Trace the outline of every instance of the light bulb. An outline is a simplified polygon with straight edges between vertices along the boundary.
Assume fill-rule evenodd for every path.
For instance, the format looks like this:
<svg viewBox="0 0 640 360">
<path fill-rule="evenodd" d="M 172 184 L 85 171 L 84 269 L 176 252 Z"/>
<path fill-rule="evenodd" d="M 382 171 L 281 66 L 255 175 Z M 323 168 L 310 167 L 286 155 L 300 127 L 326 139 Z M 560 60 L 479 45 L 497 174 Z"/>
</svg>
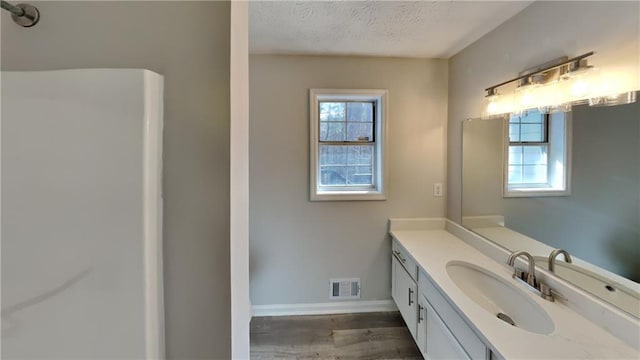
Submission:
<svg viewBox="0 0 640 360">
<path fill-rule="evenodd" d="M 541 84 L 537 82 L 533 83 L 530 83 L 526 85 L 521 85 L 516 88 L 515 93 L 516 98 L 514 111 L 519 112 L 536 107 L 539 102 L 539 89 L 541 88 Z"/>
<path fill-rule="evenodd" d="M 520 99 L 520 103 L 523 107 L 528 108 L 532 106 L 534 102 L 534 98 L 531 92 L 532 91 L 524 91 L 521 96 Z"/>
<path fill-rule="evenodd" d="M 585 79 L 579 78 L 577 79 L 576 79 L 571 88 L 571 96 L 575 98 L 582 98 L 586 96 L 588 94 L 589 90 L 589 84 Z"/>
<path fill-rule="evenodd" d="M 592 96 L 596 97 L 600 97 L 604 96 L 607 97 L 616 96 L 623 92 L 622 80 L 614 76 L 606 76 L 602 75 L 599 80 L 595 85 L 595 90 Z"/>
<path fill-rule="evenodd" d="M 510 94 L 506 94 L 501 97 L 500 104 L 500 109 L 502 113 L 512 113 L 518 111 L 520 111 L 521 107 L 518 103 L 515 94 L 511 93 Z"/>
<path fill-rule="evenodd" d="M 499 112 L 499 105 L 497 101 L 492 101 L 488 103 L 487 108 L 487 113 L 492 115 L 494 114 L 498 114 Z"/>
<path fill-rule="evenodd" d="M 501 113 L 502 108 L 501 107 L 501 97 L 496 93 L 485 97 L 483 101 L 482 116 L 490 118 Z"/>
<path fill-rule="evenodd" d="M 567 93 L 563 102 L 563 103 L 568 102 L 575 105 L 578 104 L 586 103 L 589 98 L 594 96 L 599 87 L 600 79 L 600 72 L 599 68 L 586 65 L 586 61 L 581 60 L 578 68 L 563 75 L 562 78 L 567 80 Z"/>
</svg>

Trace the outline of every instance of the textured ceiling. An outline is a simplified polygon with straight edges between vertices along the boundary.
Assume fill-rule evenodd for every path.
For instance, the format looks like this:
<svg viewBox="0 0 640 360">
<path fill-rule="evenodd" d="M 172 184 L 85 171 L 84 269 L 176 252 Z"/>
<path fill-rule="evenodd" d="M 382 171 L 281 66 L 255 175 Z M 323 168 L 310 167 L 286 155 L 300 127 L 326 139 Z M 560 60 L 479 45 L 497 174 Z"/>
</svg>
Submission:
<svg viewBox="0 0 640 360">
<path fill-rule="evenodd" d="M 251 1 L 249 7 L 249 40 L 250 52 L 254 54 L 311 54 L 388 56 L 407 57 L 448 58 L 475 41 L 529 5 L 533 1 L 418 1 L 412 2 L 396 1 Z"/>
</svg>

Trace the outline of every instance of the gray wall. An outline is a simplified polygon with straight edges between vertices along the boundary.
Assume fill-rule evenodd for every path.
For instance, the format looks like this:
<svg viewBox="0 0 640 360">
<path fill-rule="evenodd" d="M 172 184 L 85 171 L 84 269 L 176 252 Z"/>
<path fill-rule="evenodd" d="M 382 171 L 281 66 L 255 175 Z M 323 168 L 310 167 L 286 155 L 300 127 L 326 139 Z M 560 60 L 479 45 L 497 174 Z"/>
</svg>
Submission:
<svg viewBox="0 0 640 360">
<path fill-rule="evenodd" d="M 538 1 L 449 59 L 449 109 L 447 139 L 447 180 L 448 184 L 447 217 L 459 223 L 461 215 L 461 124 L 464 119 L 478 117 L 481 113 L 481 105 L 485 88 L 516 76 L 520 71 L 563 55 L 576 56 L 591 51 L 597 52 L 589 61 L 610 74 L 617 76 L 626 85 L 636 89 L 640 88 L 640 77 L 638 66 L 640 62 L 640 2 L 585 1 Z"/>
<path fill-rule="evenodd" d="M 463 194 L 462 217 L 471 216 L 504 215 L 504 205 L 502 201 L 503 150 L 504 146 L 503 139 L 503 119 L 497 119 L 489 121 L 482 119 L 474 119 L 463 123 L 462 139 L 463 155 L 463 167 L 462 171 L 463 181 L 462 196 Z"/>
<path fill-rule="evenodd" d="M 230 358 L 229 236 L 229 2 L 46 2 L 33 3 L 41 10 L 42 18 L 38 25 L 30 29 L 19 28 L 2 12 L 1 61 L 3 70 L 34 70 L 80 68 L 145 68 L 165 75 L 164 184 L 164 262 L 167 357 L 171 359 Z"/>
<path fill-rule="evenodd" d="M 281 56 L 253 55 L 250 59 L 250 249 L 251 295 L 253 305 L 329 302 L 328 279 L 338 277 L 362 277 L 362 300 L 390 299 L 390 241 L 387 235 L 387 219 L 391 217 L 430 217 L 445 216 L 445 199 L 432 197 L 432 183 L 444 181 L 447 74 L 447 61 L 441 60 L 341 57 Z M 388 147 L 389 187 L 388 200 L 382 201 L 309 202 L 309 88 L 381 88 L 389 90 Z"/>
</svg>

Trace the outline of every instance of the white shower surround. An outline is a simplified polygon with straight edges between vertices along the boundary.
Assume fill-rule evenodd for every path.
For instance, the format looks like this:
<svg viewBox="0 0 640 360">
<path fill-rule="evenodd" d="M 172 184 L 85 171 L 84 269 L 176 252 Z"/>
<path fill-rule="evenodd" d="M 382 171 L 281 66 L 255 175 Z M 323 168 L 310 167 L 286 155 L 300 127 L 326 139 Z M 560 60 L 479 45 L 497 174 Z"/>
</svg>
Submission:
<svg viewBox="0 0 640 360">
<path fill-rule="evenodd" d="M 2 72 L 2 358 L 133 358 L 164 359 L 164 319 L 162 257 L 162 182 L 163 77 L 150 71 L 133 69 L 80 69 L 34 72 Z"/>
</svg>

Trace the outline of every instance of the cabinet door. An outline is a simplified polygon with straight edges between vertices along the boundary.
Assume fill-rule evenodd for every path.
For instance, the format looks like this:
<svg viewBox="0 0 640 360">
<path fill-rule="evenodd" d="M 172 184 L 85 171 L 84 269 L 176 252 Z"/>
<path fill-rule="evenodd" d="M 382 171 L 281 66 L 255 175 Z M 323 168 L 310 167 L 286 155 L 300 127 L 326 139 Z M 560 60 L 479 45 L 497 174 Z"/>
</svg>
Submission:
<svg viewBox="0 0 640 360">
<path fill-rule="evenodd" d="M 392 256 L 392 296 L 402 316 L 414 339 L 416 338 L 417 324 L 417 285 L 404 268 L 394 256 Z"/>
<path fill-rule="evenodd" d="M 442 359 L 470 359 L 470 358 L 428 302 L 425 302 L 426 337 L 426 348 L 425 357 L 431 360 Z"/>
<path fill-rule="evenodd" d="M 427 277 L 427 275 L 421 272 L 419 278 L 420 281 L 419 286 L 421 297 L 425 297 L 429 304 L 435 311 L 440 319 L 443 319 L 446 323 L 446 327 L 469 356 L 474 359 L 488 359 L 488 349 L 472 329 L 451 305 Z"/>
</svg>

